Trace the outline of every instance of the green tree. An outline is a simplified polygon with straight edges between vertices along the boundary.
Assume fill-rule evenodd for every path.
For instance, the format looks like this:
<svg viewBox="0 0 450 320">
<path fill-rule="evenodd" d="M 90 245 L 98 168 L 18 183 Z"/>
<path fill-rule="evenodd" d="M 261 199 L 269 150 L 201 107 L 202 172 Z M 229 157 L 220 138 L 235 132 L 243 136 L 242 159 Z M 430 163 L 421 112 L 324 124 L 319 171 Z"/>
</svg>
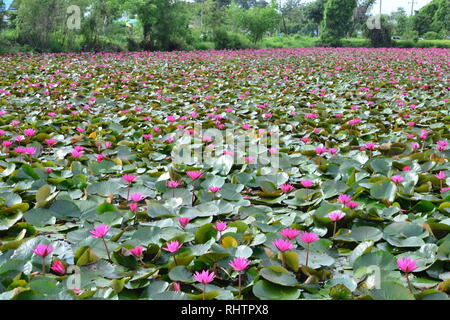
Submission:
<svg viewBox="0 0 450 320">
<path fill-rule="evenodd" d="M 235 17 L 240 27 L 244 29 L 248 32 L 253 43 L 256 43 L 261 40 L 265 33 L 276 30 L 279 25 L 281 17 L 279 13 L 276 10 L 276 6 L 273 1 L 271 7 L 259 8 L 254 8 L 247 10 L 240 10 L 235 13 Z"/>
<path fill-rule="evenodd" d="M 390 21 L 393 25 L 393 34 L 396 35 L 403 36 L 407 30 L 408 22 L 408 18 L 405 9 L 401 7 L 399 7 L 395 12 L 391 13 L 390 17 Z"/>
<path fill-rule="evenodd" d="M 324 12 L 324 8 L 327 1 L 328 0 L 317 0 L 315 1 L 310 3 L 306 5 L 305 10 L 305 14 L 307 18 L 309 23 L 315 31 L 315 35 L 318 36 L 320 31 L 320 25 L 323 19 Z"/>
<path fill-rule="evenodd" d="M 414 15 L 413 20 L 413 27 L 416 32 L 421 36 L 430 31 L 433 31 L 438 33 L 444 31 L 448 32 L 449 28 L 450 14 L 450 5 L 448 0 L 434 0 L 423 7 Z"/>
<path fill-rule="evenodd" d="M 190 31 L 188 27 L 189 17 L 186 4 L 178 0 L 129 0 L 127 6 L 132 13 L 136 14 L 142 26 L 143 34 L 143 39 L 141 45 L 143 49 L 152 50 L 156 49 L 167 50 L 179 49 L 182 41 L 189 38 Z"/>
<path fill-rule="evenodd" d="M 351 28 L 352 24 L 352 16 L 357 4 L 355 0 L 328 0 L 325 5 L 324 10 L 324 17 L 321 26 L 321 36 L 320 40 L 322 45 L 327 46 L 340 46 L 340 39 L 346 35 Z"/>
</svg>

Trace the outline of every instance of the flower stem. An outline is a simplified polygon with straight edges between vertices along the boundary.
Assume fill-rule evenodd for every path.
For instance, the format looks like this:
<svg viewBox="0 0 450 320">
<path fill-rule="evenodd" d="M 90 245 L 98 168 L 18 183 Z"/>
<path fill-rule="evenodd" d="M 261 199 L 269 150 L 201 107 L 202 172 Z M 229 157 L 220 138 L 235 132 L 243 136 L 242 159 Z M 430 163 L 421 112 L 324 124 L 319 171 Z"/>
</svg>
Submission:
<svg viewBox="0 0 450 320">
<path fill-rule="evenodd" d="M 307 244 L 306 255 L 306 264 L 304 265 L 308 266 L 309 254 L 309 243 Z"/>
<path fill-rule="evenodd" d="M 333 237 L 334 239 L 336 232 L 336 227 L 337 223 L 335 220 L 334 222 Z"/>
<path fill-rule="evenodd" d="M 45 275 L 46 271 L 45 260 L 45 256 L 43 256 L 42 259 L 42 274 Z"/>
<path fill-rule="evenodd" d="M 175 266 L 179 265 L 177 263 L 177 262 L 175 254 L 173 257 Z"/>
<path fill-rule="evenodd" d="M 203 283 L 203 300 L 207 300 L 205 298 L 206 284 L 207 283 Z"/>
<path fill-rule="evenodd" d="M 239 299 L 242 299 L 241 286 L 241 279 L 242 281 L 241 276 L 241 272 L 239 272 L 238 275 L 238 279 L 239 295 Z"/>
<path fill-rule="evenodd" d="M 281 252 L 281 258 L 282 266 L 285 267 L 285 261 L 283 252 Z"/>
<path fill-rule="evenodd" d="M 414 294 L 413 291 L 412 285 L 409 277 L 410 274 L 408 273 L 406 273 L 406 278 L 408 283 L 408 287 L 411 293 Z"/>
<path fill-rule="evenodd" d="M 109 260 L 111 260 L 111 259 L 108 247 L 107 246 L 106 242 L 104 238 L 102 238 L 104 244 L 108 257 Z"/>
</svg>

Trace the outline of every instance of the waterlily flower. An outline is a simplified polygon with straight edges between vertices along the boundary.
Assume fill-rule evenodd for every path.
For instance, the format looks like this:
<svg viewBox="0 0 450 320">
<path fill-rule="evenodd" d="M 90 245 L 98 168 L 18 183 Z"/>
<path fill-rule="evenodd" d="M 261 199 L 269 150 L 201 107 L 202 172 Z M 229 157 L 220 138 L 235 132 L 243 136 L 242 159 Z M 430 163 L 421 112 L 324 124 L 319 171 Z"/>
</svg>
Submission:
<svg viewBox="0 0 450 320">
<path fill-rule="evenodd" d="M 215 229 L 220 232 L 222 232 L 228 228 L 228 226 L 226 222 L 216 222 L 216 224 L 212 226 Z"/>
<path fill-rule="evenodd" d="M 135 248 L 129 250 L 132 255 L 139 259 L 142 258 L 143 254 L 143 250 L 145 249 L 141 246 L 138 246 L 134 247 Z"/>
<path fill-rule="evenodd" d="M 100 225 L 94 228 L 94 230 L 90 231 L 91 235 L 91 237 L 98 238 L 104 238 L 106 234 L 107 234 L 111 227 L 108 226 L 104 224 L 100 224 Z"/>
<path fill-rule="evenodd" d="M 280 190 L 281 189 L 283 193 L 288 193 L 292 191 L 293 189 L 294 191 L 294 186 L 290 184 L 284 184 L 280 186 Z"/>
<path fill-rule="evenodd" d="M 280 251 L 283 252 L 294 249 L 295 247 L 290 241 L 283 239 L 276 239 L 276 240 L 272 242 L 272 245 Z"/>
<path fill-rule="evenodd" d="M 341 211 L 333 211 L 329 213 L 328 216 L 333 222 L 336 221 L 343 219 L 345 215 L 345 213 Z"/>
<path fill-rule="evenodd" d="M 183 229 L 188 225 L 191 219 L 192 218 L 186 217 L 180 217 L 179 216 L 178 221 Z"/>
<path fill-rule="evenodd" d="M 251 261 L 241 257 L 237 257 L 239 258 L 235 258 L 229 262 L 229 265 L 236 271 L 242 271 L 246 269 L 250 265 Z"/>
<path fill-rule="evenodd" d="M 182 246 L 179 242 L 175 240 L 176 241 L 168 242 L 166 244 L 167 248 L 162 248 L 162 249 L 171 253 L 173 253 L 179 250 Z"/>
<path fill-rule="evenodd" d="M 134 193 L 130 195 L 130 199 L 133 201 L 138 202 L 144 199 L 144 197 L 141 193 L 137 192 L 138 193 Z"/>
<path fill-rule="evenodd" d="M 286 238 L 290 240 L 292 240 L 296 238 L 300 233 L 300 231 L 296 229 L 290 228 L 286 228 L 281 231 L 281 235 Z"/>
<path fill-rule="evenodd" d="M 122 176 L 122 179 L 125 181 L 130 184 L 134 182 L 136 179 L 138 177 L 130 174 L 126 174 Z"/>
<path fill-rule="evenodd" d="M 51 270 L 52 270 L 62 275 L 65 274 L 65 268 L 62 262 L 58 260 L 54 262 L 53 263 L 51 266 Z"/>
<path fill-rule="evenodd" d="M 31 137 L 35 135 L 36 131 L 34 129 L 30 128 L 29 129 L 25 129 L 24 132 L 24 133 L 26 136 Z"/>
<path fill-rule="evenodd" d="M 193 180 L 196 180 L 200 178 L 203 174 L 201 171 L 189 171 L 185 173 Z"/>
<path fill-rule="evenodd" d="M 351 201 L 351 197 L 349 195 L 343 194 L 341 195 L 339 195 L 337 200 L 339 200 L 337 201 L 343 204 L 345 204 Z"/>
<path fill-rule="evenodd" d="M 445 173 L 444 171 L 440 171 L 439 173 L 435 175 L 437 177 L 435 178 L 441 179 L 439 180 L 445 179 Z"/>
<path fill-rule="evenodd" d="M 35 249 L 32 250 L 35 254 L 41 257 L 45 257 L 50 254 L 54 250 L 52 246 L 50 245 L 40 244 L 36 246 Z"/>
<path fill-rule="evenodd" d="M 213 193 L 218 193 L 216 192 L 220 191 L 221 188 L 216 186 L 212 186 L 208 188 L 209 191 Z"/>
<path fill-rule="evenodd" d="M 201 283 L 205 284 L 209 283 L 213 281 L 215 277 L 215 273 L 213 272 L 209 272 L 208 270 L 204 270 L 201 272 L 195 272 L 194 275 L 194 280 Z"/>
<path fill-rule="evenodd" d="M 305 180 L 301 180 L 300 183 L 303 187 L 308 188 L 313 186 L 314 184 L 314 182 L 310 180 L 304 179 Z"/>
<path fill-rule="evenodd" d="M 417 261 L 409 258 L 407 257 L 403 258 L 399 258 L 397 261 L 397 264 L 400 270 L 405 273 L 409 273 L 412 272 L 418 268 L 417 264 L 416 266 Z"/>
<path fill-rule="evenodd" d="M 395 175 L 391 177 L 391 179 L 394 183 L 398 184 L 404 181 L 405 180 L 404 177 L 397 175 Z"/>
<path fill-rule="evenodd" d="M 181 184 L 178 181 L 170 180 L 168 181 L 167 181 L 166 185 L 168 188 L 172 188 L 172 189 L 176 188 Z"/>
<path fill-rule="evenodd" d="M 311 233 L 305 232 L 300 235 L 300 240 L 303 242 L 307 243 L 311 243 L 319 240 L 319 239 L 316 233 Z"/>
</svg>

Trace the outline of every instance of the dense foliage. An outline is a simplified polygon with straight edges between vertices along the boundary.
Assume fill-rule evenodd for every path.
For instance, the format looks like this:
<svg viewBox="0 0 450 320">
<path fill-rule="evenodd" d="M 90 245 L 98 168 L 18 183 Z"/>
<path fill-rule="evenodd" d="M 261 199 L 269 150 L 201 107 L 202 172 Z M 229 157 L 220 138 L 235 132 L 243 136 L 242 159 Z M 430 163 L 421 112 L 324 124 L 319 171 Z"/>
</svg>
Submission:
<svg viewBox="0 0 450 320">
<path fill-rule="evenodd" d="M 157 52 L 15 55 L 0 57 L 0 242 L 0 299 L 239 299 L 363 299 L 447 299 L 450 288 L 450 177 L 449 50 L 439 49 L 340 49 L 310 48 L 296 49 Z M 200 129 L 234 130 L 233 136 L 245 140 L 249 147 L 262 144 L 257 157 L 251 158 L 245 149 L 233 149 Z M 193 147 L 215 152 L 200 161 L 176 162 L 188 135 L 194 139 Z M 270 154 L 279 158 L 279 167 L 266 160 Z M 272 145 L 279 135 L 279 146 Z"/>
<path fill-rule="evenodd" d="M 410 16 L 401 8 L 389 15 L 384 15 L 382 29 L 366 31 L 367 21 L 372 14 L 375 0 L 319 0 L 308 2 L 297 0 L 278 1 L 252 0 L 199 0 L 193 1 L 171 0 L 0 0 L 0 54 L 30 51 L 43 52 L 126 51 L 149 50 L 178 50 L 240 48 L 263 48 L 268 46 L 264 40 L 278 35 L 283 42 L 280 46 L 286 47 L 290 36 L 316 38 L 307 46 L 345 46 L 348 38 L 370 39 L 371 43 L 362 41 L 367 46 L 388 46 L 390 41 L 373 41 L 377 39 L 390 38 L 391 34 L 413 42 L 413 46 L 420 47 L 417 42 L 421 38 L 429 40 L 444 40 L 449 36 L 450 6 L 448 0 L 434 0 Z M 76 18 L 72 6 L 79 9 L 79 29 L 67 26 Z M 297 42 L 294 47 L 302 44 Z"/>
</svg>

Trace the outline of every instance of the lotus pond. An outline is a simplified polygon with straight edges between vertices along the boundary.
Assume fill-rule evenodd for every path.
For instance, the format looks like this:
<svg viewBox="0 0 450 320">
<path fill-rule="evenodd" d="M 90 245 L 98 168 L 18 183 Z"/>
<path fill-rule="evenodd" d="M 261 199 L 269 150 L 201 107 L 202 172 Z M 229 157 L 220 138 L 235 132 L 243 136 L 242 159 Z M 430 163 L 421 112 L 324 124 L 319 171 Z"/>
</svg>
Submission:
<svg viewBox="0 0 450 320">
<path fill-rule="evenodd" d="M 347 49 L 304 48 L 267 50 L 13 55 L 0 58 L 0 299 L 206 299 L 283 300 L 316 299 L 448 299 L 450 289 L 450 133 L 449 91 L 450 51 L 446 49 Z M 186 157 L 186 151 L 202 150 L 204 156 Z"/>
</svg>

